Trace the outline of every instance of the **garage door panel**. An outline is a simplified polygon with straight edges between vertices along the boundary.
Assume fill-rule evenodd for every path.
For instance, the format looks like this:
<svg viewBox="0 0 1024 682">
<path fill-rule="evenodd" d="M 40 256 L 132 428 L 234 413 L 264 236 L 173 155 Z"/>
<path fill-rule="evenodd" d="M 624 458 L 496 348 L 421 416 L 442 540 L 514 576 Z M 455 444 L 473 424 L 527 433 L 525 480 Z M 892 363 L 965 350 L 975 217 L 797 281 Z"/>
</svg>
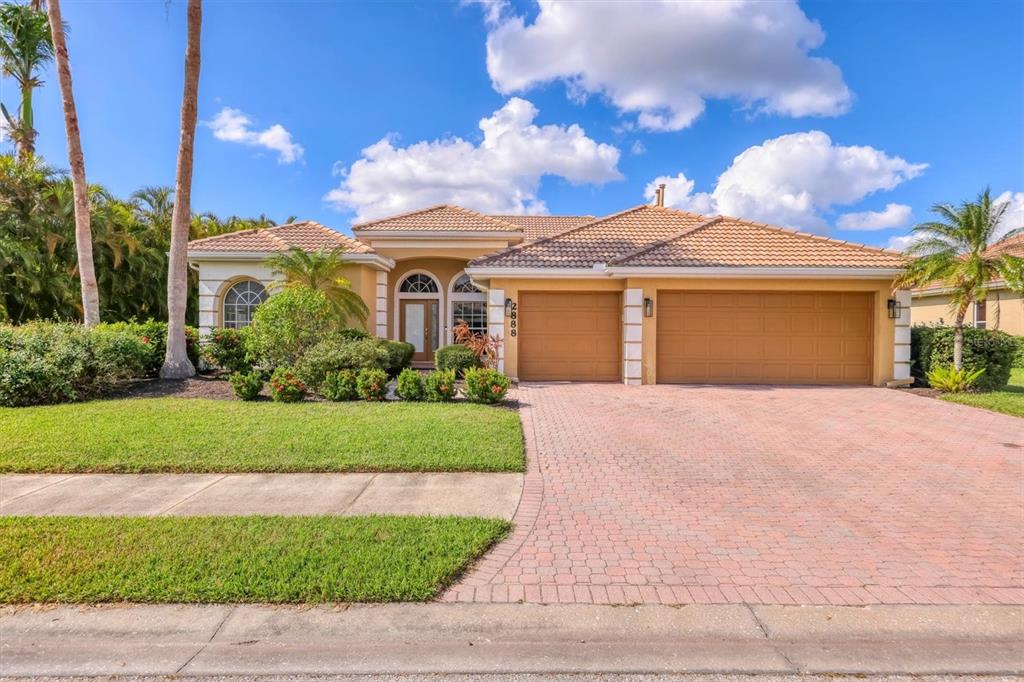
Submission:
<svg viewBox="0 0 1024 682">
<path fill-rule="evenodd" d="M 828 292 L 671 292 L 658 292 L 657 337 L 657 377 L 659 382 L 868 384 L 872 377 L 873 322 L 874 298 L 870 293 Z"/>
<path fill-rule="evenodd" d="M 517 326 L 519 377 L 525 380 L 618 381 L 621 375 L 621 301 L 619 292 L 522 292 L 519 297 Z"/>
</svg>

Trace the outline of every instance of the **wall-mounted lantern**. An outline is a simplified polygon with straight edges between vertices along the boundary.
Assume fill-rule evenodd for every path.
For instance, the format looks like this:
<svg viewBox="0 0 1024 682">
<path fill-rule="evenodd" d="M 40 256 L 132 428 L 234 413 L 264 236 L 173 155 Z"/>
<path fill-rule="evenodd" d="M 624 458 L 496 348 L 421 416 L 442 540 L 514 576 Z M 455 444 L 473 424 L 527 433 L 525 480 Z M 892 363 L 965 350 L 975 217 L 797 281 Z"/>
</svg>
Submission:
<svg viewBox="0 0 1024 682">
<path fill-rule="evenodd" d="M 513 300 L 510 298 L 506 298 L 504 302 L 504 311 L 505 317 L 511 317 L 513 312 Z"/>
<path fill-rule="evenodd" d="M 654 316 L 654 303 L 652 298 L 643 298 L 643 316 L 649 318 Z"/>
<path fill-rule="evenodd" d="M 903 308 L 901 302 L 895 299 L 889 299 L 887 302 L 888 317 L 891 319 L 899 319 L 901 316 Z"/>
</svg>

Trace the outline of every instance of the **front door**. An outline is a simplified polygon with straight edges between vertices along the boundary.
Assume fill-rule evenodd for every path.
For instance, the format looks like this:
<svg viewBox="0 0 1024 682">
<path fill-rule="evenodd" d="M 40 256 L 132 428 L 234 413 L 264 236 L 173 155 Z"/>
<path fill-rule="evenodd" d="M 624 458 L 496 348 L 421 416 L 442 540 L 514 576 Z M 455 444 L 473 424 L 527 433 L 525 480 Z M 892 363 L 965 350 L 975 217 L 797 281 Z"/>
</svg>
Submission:
<svg viewBox="0 0 1024 682">
<path fill-rule="evenodd" d="M 438 349 L 439 331 L 439 321 L 438 300 L 424 300 L 401 300 L 400 324 L 401 330 L 400 336 L 401 340 L 413 345 L 415 350 L 413 357 L 414 362 L 432 362 L 434 353 Z"/>
</svg>

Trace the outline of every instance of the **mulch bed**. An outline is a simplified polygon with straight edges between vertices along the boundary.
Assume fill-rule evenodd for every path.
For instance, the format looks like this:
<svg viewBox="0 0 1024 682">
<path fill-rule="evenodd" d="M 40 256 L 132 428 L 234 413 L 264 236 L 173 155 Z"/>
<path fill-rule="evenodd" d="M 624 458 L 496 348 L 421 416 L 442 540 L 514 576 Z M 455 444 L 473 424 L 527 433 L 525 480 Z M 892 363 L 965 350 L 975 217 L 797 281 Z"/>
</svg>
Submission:
<svg viewBox="0 0 1024 682">
<path fill-rule="evenodd" d="M 235 399 L 230 384 L 225 380 L 215 375 L 199 375 L 192 378 L 180 380 L 147 379 L 134 382 L 120 390 L 110 394 L 109 398 L 148 398 L 171 397 L 216 399 L 229 400 Z"/>
</svg>

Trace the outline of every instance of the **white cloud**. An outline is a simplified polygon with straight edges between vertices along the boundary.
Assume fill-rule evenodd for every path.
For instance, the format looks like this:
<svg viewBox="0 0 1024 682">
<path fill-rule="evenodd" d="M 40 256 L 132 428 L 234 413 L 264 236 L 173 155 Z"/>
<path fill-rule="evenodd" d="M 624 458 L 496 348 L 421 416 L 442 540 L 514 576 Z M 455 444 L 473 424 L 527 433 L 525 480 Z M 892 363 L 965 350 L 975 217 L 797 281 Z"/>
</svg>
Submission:
<svg viewBox="0 0 1024 682">
<path fill-rule="evenodd" d="M 794 116 L 835 116 L 847 111 L 853 98 L 837 65 L 826 59 L 808 55 L 825 41 L 821 26 L 806 16 L 795 1 L 719 0 L 715 2 L 580 2 L 560 0 L 539 0 L 539 13 L 531 24 L 522 16 L 507 16 L 505 3 L 488 3 L 487 67 L 494 86 L 501 93 L 521 92 L 540 84 L 559 80 L 566 84 L 570 98 L 578 101 L 592 94 L 605 95 L 620 111 L 636 114 L 639 126 L 654 130 L 677 130 L 687 127 L 703 112 L 706 99 L 730 99 L 753 111 Z"/>
<path fill-rule="evenodd" d="M 912 234 L 907 234 L 890 237 L 887 243 L 886 248 L 887 248 L 899 251 L 904 251 L 917 241 L 920 238 Z"/>
<path fill-rule="evenodd" d="M 643 155 L 647 151 L 646 147 L 641 140 L 635 140 L 632 144 L 630 150 L 632 155 Z"/>
<path fill-rule="evenodd" d="M 1006 202 L 1008 203 L 1008 207 L 1001 220 L 995 238 L 1000 239 L 1011 230 L 1024 227 L 1024 192 L 1016 192 L 1006 191 L 992 199 L 995 204 Z"/>
<path fill-rule="evenodd" d="M 846 230 L 871 231 L 907 226 L 913 212 L 910 206 L 896 203 L 888 203 L 883 211 L 852 212 L 840 216 L 837 222 L 837 227 Z"/>
<path fill-rule="evenodd" d="M 0 145 L 9 139 L 9 125 L 5 118 L 0 114 Z"/>
<path fill-rule="evenodd" d="M 290 164 L 302 158 L 304 151 L 302 146 L 293 141 L 291 133 L 280 124 L 274 124 L 262 131 L 252 130 L 252 120 L 240 110 L 225 106 L 212 120 L 203 124 L 212 129 L 214 135 L 218 140 L 262 147 L 278 153 L 278 163 Z"/>
<path fill-rule="evenodd" d="M 822 214 L 835 206 L 850 205 L 877 191 L 890 190 L 923 172 L 928 164 L 914 164 L 871 147 L 835 145 L 827 135 L 819 130 L 781 136 L 750 147 L 734 158 L 731 165 L 719 177 L 712 193 L 692 193 L 693 183 L 681 174 L 670 183 L 666 195 L 666 205 L 708 213 L 717 213 L 821 232 L 827 231 L 828 225 Z"/>
<path fill-rule="evenodd" d="M 326 194 L 324 199 L 338 208 L 354 210 L 358 222 L 441 203 L 452 203 L 486 213 L 540 214 L 547 213 L 546 205 L 537 196 L 541 176 L 557 176 L 574 183 L 602 184 L 622 177 L 617 168 L 620 152 L 616 147 L 590 139 L 578 124 L 537 126 L 534 121 L 539 111 L 527 100 L 512 98 L 501 108 L 478 123 L 484 137 L 478 145 L 459 137 L 417 142 L 406 147 L 397 147 L 392 137 L 386 137 L 361 151 L 363 157 L 347 168 L 338 169 L 343 178 L 340 185 Z"/>
<path fill-rule="evenodd" d="M 681 171 L 677 176 L 659 176 L 647 184 L 644 191 L 644 196 L 649 202 L 654 199 L 655 191 L 660 184 L 665 184 L 665 205 L 682 210 L 705 214 L 714 214 L 717 208 L 713 199 L 710 194 L 702 192 L 694 194 L 693 190 L 695 182 L 687 178 Z"/>
</svg>

